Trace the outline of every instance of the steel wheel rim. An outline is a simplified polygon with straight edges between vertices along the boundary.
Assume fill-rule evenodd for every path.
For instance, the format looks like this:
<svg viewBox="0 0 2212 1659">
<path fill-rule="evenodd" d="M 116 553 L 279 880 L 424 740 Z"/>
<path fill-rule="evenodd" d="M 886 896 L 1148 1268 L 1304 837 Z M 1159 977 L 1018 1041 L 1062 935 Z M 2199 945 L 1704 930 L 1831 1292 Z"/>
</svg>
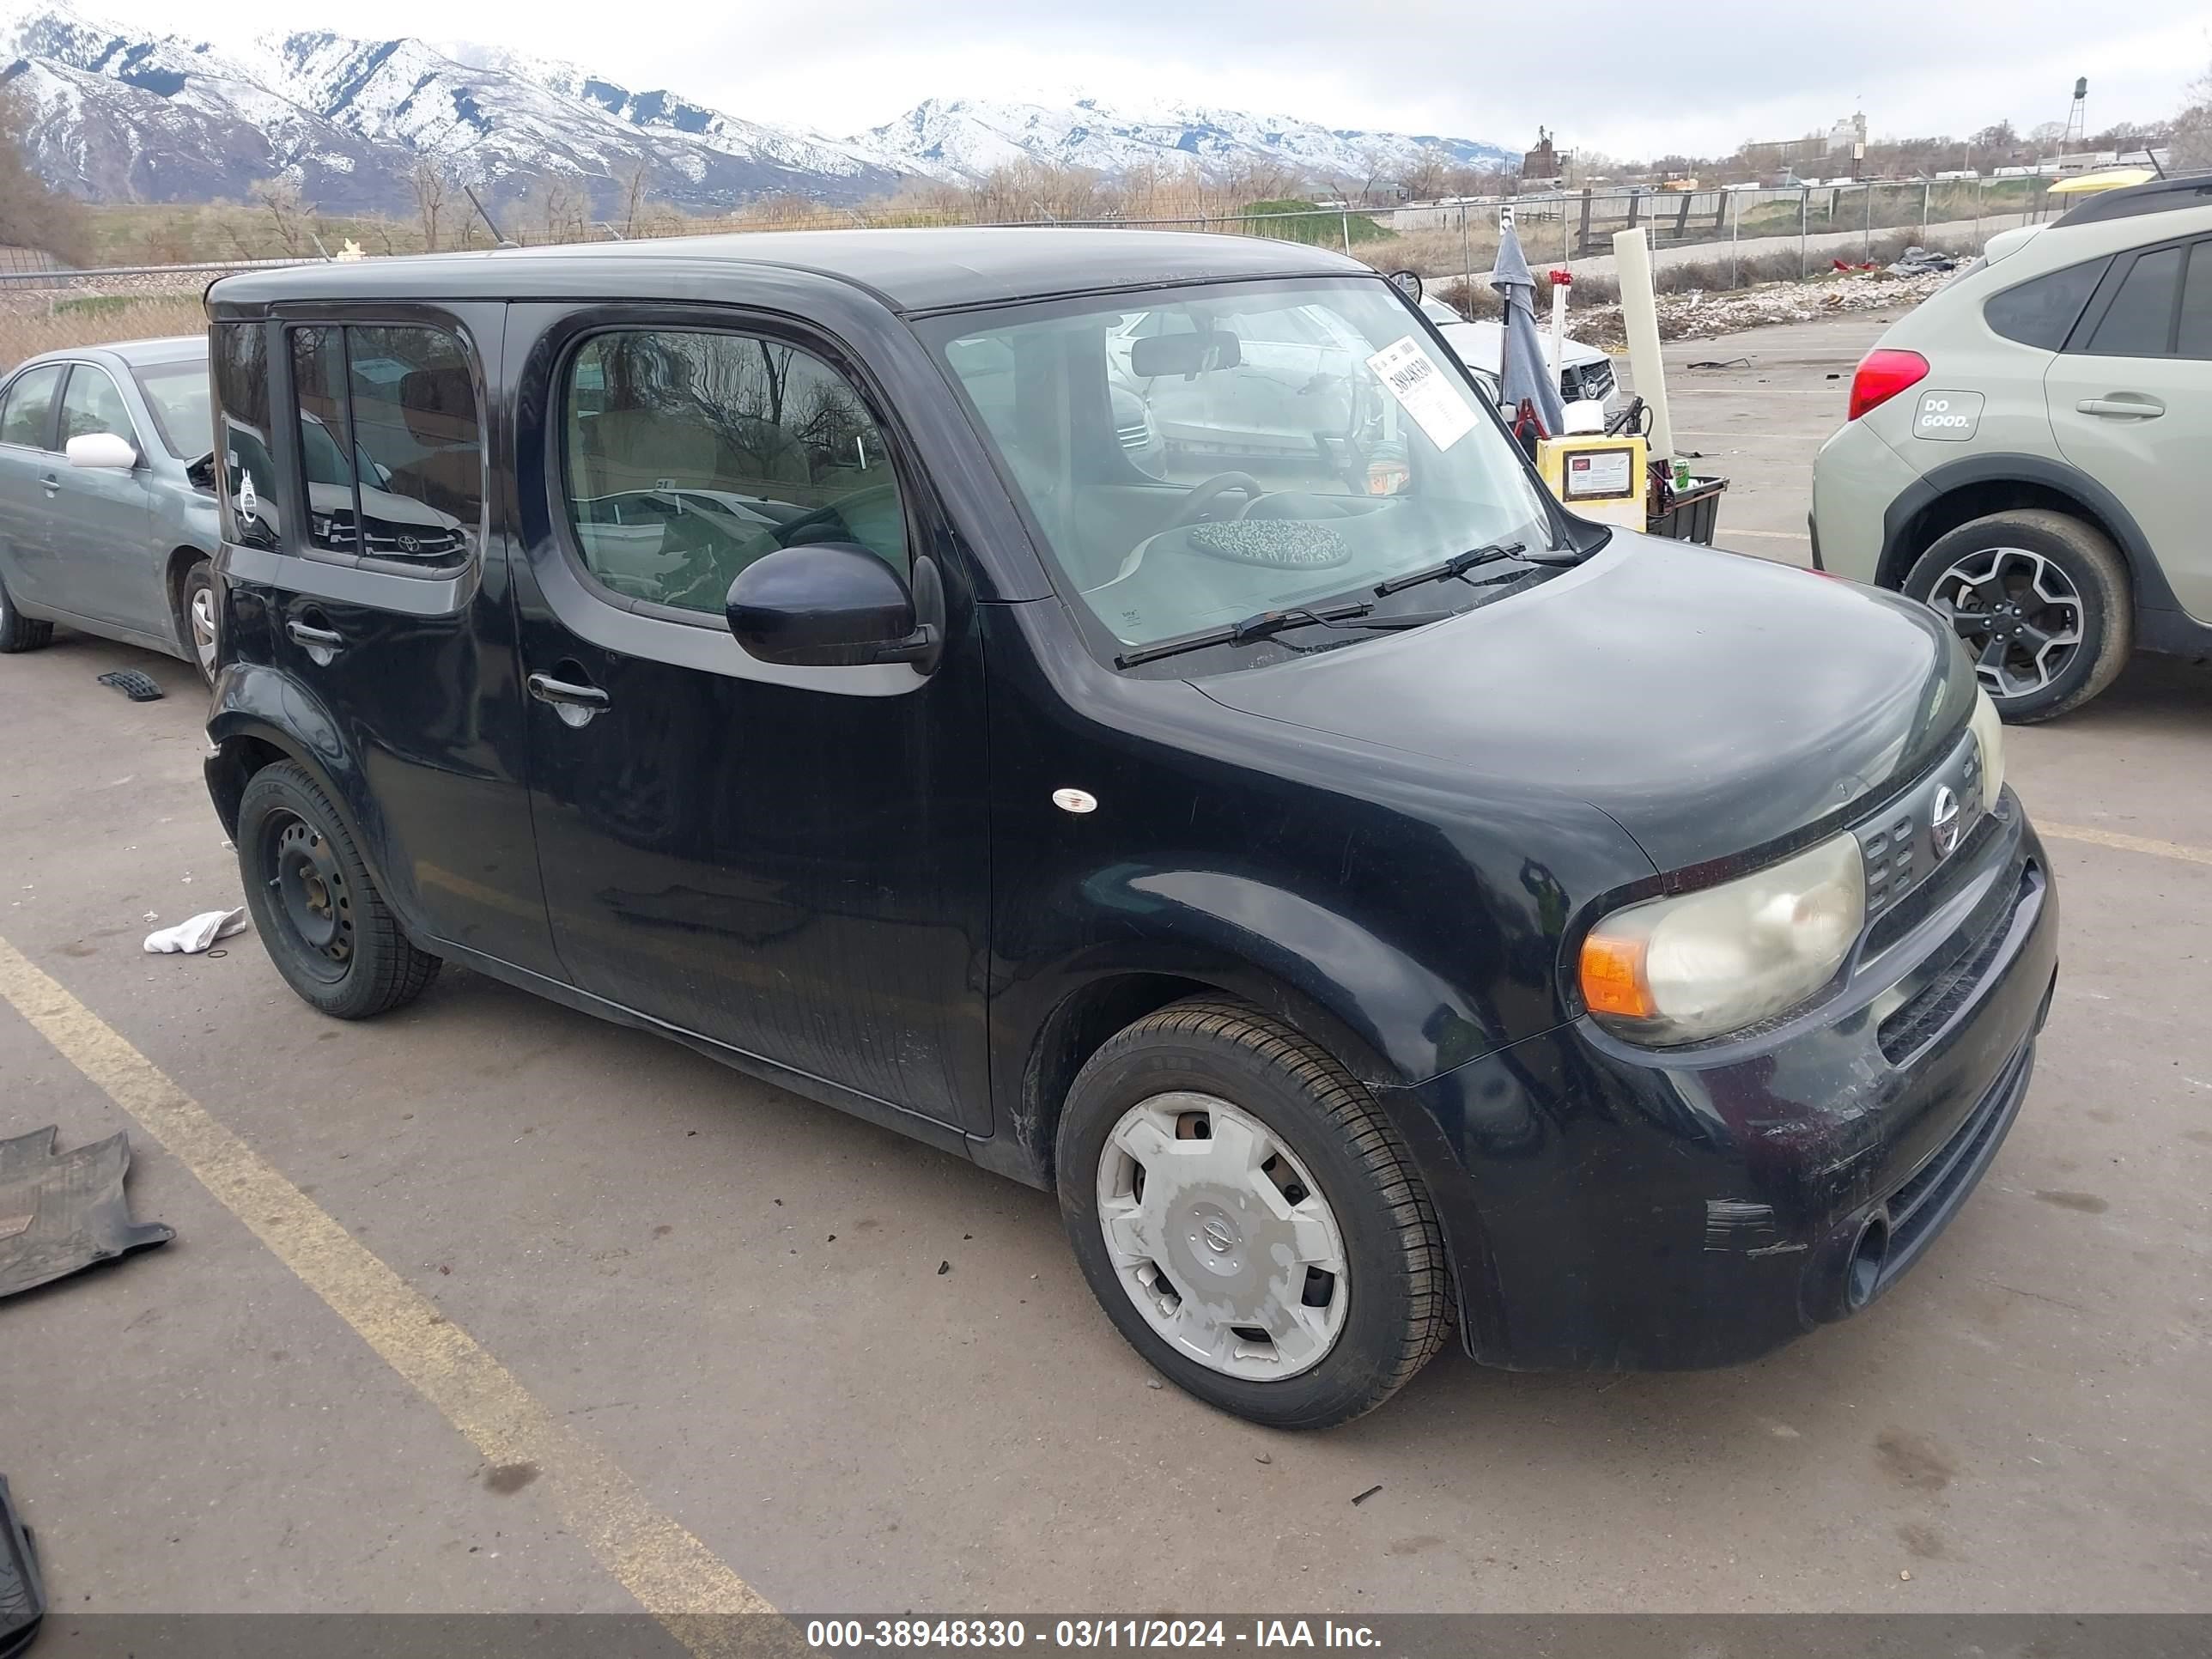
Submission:
<svg viewBox="0 0 2212 1659">
<path fill-rule="evenodd" d="M 329 838 L 299 816 L 287 813 L 273 817 L 264 831 L 263 877 L 285 930 L 309 970 L 330 982 L 343 979 L 353 962 L 355 933 L 350 890 Z"/>
<path fill-rule="evenodd" d="M 2001 547 L 1972 552 L 1954 562 L 1935 582 L 1929 601 L 1974 655 L 1977 677 L 1994 698 L 2021 698 L 2045 690 L 2065 672 L 2081 647 L 2084 637 L 2083 602 L 2077 589 L 2062 568 L 2045 555 L 2018 547 Z"/>
<path fill-rule="evenodd" d="M 216 623 L 212 588 L 203 586 L 195 589 L 188 604 L 189 624 L 197 659 L 204 672 L 211 677 L 216 660 Z"/>
<path fill-rule="evenodd" d="M 1097 1170 L 1098 1218 L 1116 1280 L 1149 1326 L 1182 1355 L 1219 1374 L 1249 1381 L 1280 1380 L 1307 1371 L 1328 1356 L 1341 1334 L 1350 1297 L 1342 1228 L 1311 1175 L 1281 1138 L 1253 1115 L 1218 1097 L 1178 1091 L 1153 1097 L 1125 1111 L 1108 1137 Z"/>
</svg>

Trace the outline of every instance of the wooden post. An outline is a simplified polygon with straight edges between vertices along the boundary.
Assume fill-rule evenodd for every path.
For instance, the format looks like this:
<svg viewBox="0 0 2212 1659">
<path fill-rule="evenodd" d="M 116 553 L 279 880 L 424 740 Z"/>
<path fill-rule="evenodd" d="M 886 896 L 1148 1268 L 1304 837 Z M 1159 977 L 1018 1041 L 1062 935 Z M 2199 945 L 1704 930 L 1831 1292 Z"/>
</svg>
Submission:
<svg viewBox="0 0 2212 1659">
<path fill-rule="evenodd" d="M 1577 256 L 1587 256 L 1590 249 L 1590 229 L 1592 209 L 1592 191 L 1587 185 L 1582 191 L 1579 225 L 1577 235 Z"/>
</svg>

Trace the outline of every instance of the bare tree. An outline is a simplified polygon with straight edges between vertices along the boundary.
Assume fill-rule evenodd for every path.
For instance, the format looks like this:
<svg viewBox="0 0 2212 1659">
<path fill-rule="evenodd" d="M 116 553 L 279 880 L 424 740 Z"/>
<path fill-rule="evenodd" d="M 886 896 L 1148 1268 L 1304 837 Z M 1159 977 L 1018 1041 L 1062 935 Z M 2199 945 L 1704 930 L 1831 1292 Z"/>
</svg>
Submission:
<svg viewBox="0 0 2212 1659">
<path fill-rule="evenodd" d="M 2170 139 L 2172 162 L 2178 168 L 2212 167 L 2212 67 L 2209 67 L 2185 87 L 2185 94 L 2190 100 L 2172 121 Z"/>
<path fill-rule="evenodd" d="M 299 183 L 280 176 L 256 183 L 249 191 L 250 202 L 265 215 L 286 254 L 297 256 L 313 246 L 313 209 L 306 203 Z"/>
<path fill-rule="evenodd" d="M 621 234 L 627 240 L 641 234 L 641 226 L 647 205 L 647 167 L 641 160 L 634 166 L 623 180 L 619 213 Z"/>
<path fill-rule="evenodd" d="M 410 172 L 407 183 L 415 204 L 425 252 L 438 252 L 440 223 L 453 191 L 452 182 L 435 160 L 426 156 L 418 159 Z"/>
</svg>

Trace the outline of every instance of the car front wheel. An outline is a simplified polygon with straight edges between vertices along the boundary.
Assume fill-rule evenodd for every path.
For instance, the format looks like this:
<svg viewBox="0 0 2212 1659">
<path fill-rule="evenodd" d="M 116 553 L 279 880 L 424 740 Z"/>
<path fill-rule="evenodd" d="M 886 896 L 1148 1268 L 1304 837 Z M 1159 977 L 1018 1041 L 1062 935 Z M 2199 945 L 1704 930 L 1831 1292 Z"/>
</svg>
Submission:
<svg viewBox="0 0 2212 1659">
<path fill-rule="evenodd" d="M 218 663 L 216 599 L 211 562 L 204 559 L 191 565 L 182 580 L 180 595 L 186 643 L 203 680 L 212 685 Z"/>
<path fill-rule="evenodd" d="M 1365 1090 L 1323 1049 L 1243 1004 L 1196 1000 L 1171 1006 L 1116 1034 L 1087 1062 L 1071 1090 L 1057 1136 L 1057 1174 L 1062 1213 L 1080 1267 L 1116 1328 L 1164 1376 L 1207 1403 L 1270 1427 L 1316 1428 L 1340 1424 L 1375 1407 L 1410 1379 L 1444 1342 L 1451 1306 L 1443 1238 L 1431 1204 L 1401 1139 Z"/>
<path fill-rule="evenodd" d="M 2125 664 L 2132 642 L 2132 605 L 2127 569 L 2118 549 L 2100 531 L 2066 514 L 2036 508 L 2006 512 L 1972 520 L 1937 539 L 1910 569 L 1904 590 L 1943 615 L 1974 659 L 1978 677 L 2003 719 L 2023 723 L 2047 719 L 2081 706 L 2108 687 Z"/>
</svg>

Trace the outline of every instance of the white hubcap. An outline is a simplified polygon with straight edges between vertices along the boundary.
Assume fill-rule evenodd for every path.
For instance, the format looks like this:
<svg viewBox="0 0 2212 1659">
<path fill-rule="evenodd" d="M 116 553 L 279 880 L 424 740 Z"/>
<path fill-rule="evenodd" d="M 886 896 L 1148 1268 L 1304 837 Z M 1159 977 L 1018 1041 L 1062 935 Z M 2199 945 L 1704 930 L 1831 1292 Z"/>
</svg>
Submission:
<svg viewBox="0 0 2212 1659">
<path fill-rule="evenodd" d="M 1307 1170 L 1264 1123 L 1223 1099 L 1178 1091 L 1152 1097 L 1130 1109 L 1115 1127 L 1099 1163 L 1099 1222 L 1121 1285 L 1152 1328 L 1190 1358 L 1221 1374 L 1252 1380 L 1280 1379 L 1307 1370 L 1324 1358 L 1340 1334 L 1349 1300 L 1343 1239 L 1336 1218 Z"/>
</svg>

